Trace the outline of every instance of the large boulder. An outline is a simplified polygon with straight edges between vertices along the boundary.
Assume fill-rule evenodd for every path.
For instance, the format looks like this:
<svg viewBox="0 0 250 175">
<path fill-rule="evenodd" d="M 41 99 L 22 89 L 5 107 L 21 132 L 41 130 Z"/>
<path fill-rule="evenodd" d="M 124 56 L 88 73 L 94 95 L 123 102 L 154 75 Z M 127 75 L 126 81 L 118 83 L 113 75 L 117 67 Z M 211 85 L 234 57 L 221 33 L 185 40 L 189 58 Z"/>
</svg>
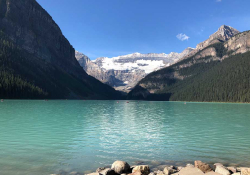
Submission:
<svg viewBox="0 0 250 175">
<path fill-rule="evenodd" d="M 98 173 L 101 175 L 118 175 L 114 170 L 109 168 L 105 168 L 105 169 L 99 171 Z M 98 169 L 97 168 L 97 170 L 98 170 Z"/>
<path fill-rule="evenodd" d="M 195 167 L 200 169 L 202 172 L 206 173 L 212 171 L 211 167 L 207 164 L 202 162 L 203 161 L 195 161 L 194 164 L 195 162 Z"/>
<path fill-rule="evenodd" d="M 173 166 L 169 167 L 165 167 L 163 171 L 165 175 L 169 175 L 177 172 L 176 168 L 175 170 Z"/>
<path fill-rule="evenodd" d="M 144 175 L 148 175 L 150 173 L 150 169 L 148 165 L 138 165 L 140 166 L 135 166 L 132 171 L 132 173 L 136 171 L 141 171 L 141 174 Z"/>
<path fill-rule="evenodd" d="M 130 168 L 130 166 L 127 162 L 123 161 L 116 161 L 112 164 L 111 169 L 112 169 L 118 174 L 126 173 L 129 172 Z"/>
<path fill-rule="evenodd" d="M 138 171 L 135 171 L 130 174 L 127 175 L 142 175 L 142 172 L 140 170 L 136 170 Z"/>
<path fill-rule="evenodd" d="M 165 175 L 163 171 L 157 170 L 159 171 L 153 172 L 157 175 Z"/>
<path fill-rule="evenodd" d="M 228 170 L 233 173 L 237 173 L 237 168 L 232 166 L 231 167 L 227 167 Z"/>
<path fill-rule="evenodd" d="M 182 169 L 177 173 L 173 174 L 174 175 L 204 175 L 204 174 L 200 169 L 193 167 L 186 167 Z"/>
<path fill-rule="evenodd" d="M 204 174 L 207 175 L 221 175 L 221 174 L 213 172 L 215 171 L 210 171 L 210 172 Z"/>
<path fill-rule="evenodd" d="M 190 164 L 187 164 L 186 167 L 193 168 L 194 168 L 194 165 Z"/>
<path fill-rule="evenodd" d="M 241 175 L 250 175 L 250 168 L 242 168 L 241 171 Z"/>
<path fill-rule="evenodd" d="M 223 166 L 216 166 L 215 171 L 215 172 L 220 174 L 223 175 L 231 175 L 230 171 L 225 167 Z"/>
</svg>

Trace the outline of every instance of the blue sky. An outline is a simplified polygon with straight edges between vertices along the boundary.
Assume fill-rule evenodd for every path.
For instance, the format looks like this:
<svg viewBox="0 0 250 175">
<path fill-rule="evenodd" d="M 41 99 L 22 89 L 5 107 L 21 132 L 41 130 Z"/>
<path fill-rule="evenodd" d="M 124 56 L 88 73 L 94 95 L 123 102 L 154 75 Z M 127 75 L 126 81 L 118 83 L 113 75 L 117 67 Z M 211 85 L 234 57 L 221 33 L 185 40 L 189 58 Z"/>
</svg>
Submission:
<svg viewBox="0 0 250 175">
<path fill-rule="evenodd" d="M 60 27 L 63 33 L 73 46 L 77 50 L 84 53 L 92 59 L 99 57 L 110 57 L 138 52 L 143 53 L 161 53 L 180 52 L 189 47 L 196 47 L 197 44 L 205 40 L 223 24 L 231 26 L 241 31 L 250 30 L 250 0 L 37 0 L 49 13 Z"/>
</svg>

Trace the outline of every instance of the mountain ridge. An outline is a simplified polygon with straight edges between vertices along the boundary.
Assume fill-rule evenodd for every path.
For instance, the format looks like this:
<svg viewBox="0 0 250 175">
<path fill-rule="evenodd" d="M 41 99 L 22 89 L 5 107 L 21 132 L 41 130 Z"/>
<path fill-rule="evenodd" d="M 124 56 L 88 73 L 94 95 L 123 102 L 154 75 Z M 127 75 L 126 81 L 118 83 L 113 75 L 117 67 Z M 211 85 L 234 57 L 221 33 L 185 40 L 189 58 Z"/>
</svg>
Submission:
<svg viewBox="0 0 250 175">
<path fill-rule="evenodd" d="M 151 53 L 143 54 L 136 52 L 134 53 L 110 58 L 106 57 L 100 57 L 92 61 L 83 54 L 76 51 L 76 55 L 77 59 L 80 64 L 88 74 L 96 78 L 104 83 L 106 83 L 114 87 L 118 90 L 121 90 L 127 92 L 140 80 L 144 77 L 151 72 L 170 65 L 178 60 L 179 58 L 184 56 L 189 53 L 193 49 L 189 47 L 184 50 L 184 51 L 180 53 L 172 52 L 168 54 L 164 53 Z"/>
<path fill-rule="evenodd" d="M 140 81 L 128 95 L 128 99 L 164 100 L 185 101 L 219 101 L 242 102 L 250 102 L 250 93 L 249 91 L 250 85 L 247 77 L 250 75 L 250 72 L 248 68 L 249 64 L 250 46 L 250 31 L 245 31 L 247 32 L 237 33 L 223 42 L 217 42 L 207 46 L 193 55 L 184 59 L 183 59 L 167 68 L 165 68 L 150 74 Z"/>
<path fill-rule="evenodd" d="M 75 58 L 75 50 L 63 34 L 59 27 L 48 13 L 34 0 L 0 0 L 0 64 L 1 62 L 0 73 L 2 76 L 0 80 L 0 90 L 1 98 L 21 99 L 63 99 L 67 98 L 74 99 L 112 99 L 119 96 L 115 90 L 107 85 L 103 84 L 86 73 Z"/>
</svg>

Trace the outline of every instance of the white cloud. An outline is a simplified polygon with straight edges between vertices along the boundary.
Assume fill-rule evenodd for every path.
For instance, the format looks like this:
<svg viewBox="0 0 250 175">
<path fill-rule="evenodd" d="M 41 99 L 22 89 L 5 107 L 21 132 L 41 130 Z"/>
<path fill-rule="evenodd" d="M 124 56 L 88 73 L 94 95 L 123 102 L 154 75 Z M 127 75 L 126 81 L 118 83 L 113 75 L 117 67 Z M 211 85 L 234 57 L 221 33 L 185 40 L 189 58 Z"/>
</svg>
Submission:
<svg viewBox="0 0 250 175">
<path fill-rule="evenodd" d="M 176 36 L 179 40 L 184 41 L 184 40 L 188 40 L 190 37 L 185 34 L 181 33 Z"/>
</svg>

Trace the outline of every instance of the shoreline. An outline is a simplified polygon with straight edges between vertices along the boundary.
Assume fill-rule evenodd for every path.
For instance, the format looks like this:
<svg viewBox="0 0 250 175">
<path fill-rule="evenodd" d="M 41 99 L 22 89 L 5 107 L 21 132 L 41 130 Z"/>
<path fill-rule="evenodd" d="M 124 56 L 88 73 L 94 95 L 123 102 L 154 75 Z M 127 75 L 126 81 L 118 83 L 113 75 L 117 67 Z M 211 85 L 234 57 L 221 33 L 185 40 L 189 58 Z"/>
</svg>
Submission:
<svg viewBox="0 0 250 175">
<path fill-rule="evenodd" d="M 228 163 L 229 164 L 215 163 L 207 163 L 197 160 L 192 163 L 188 163 L 184 165 L 180 163 L 172 161 L 169 161 L 169 163 L 164 165 L 158 163 L 160 162 L 155 161 L 155 165 L 153 164 L 153 160 L 151 165 L 147 164 L 144 162 L 137 161 L 136 164 L 131 166 L 128 162 L 122 161 L 117 160 L 111 165 L 103 167 L 97 167 L 96 171 L 92 171 L 78 172 L 74 171 L 70 172 L 63 171 L 53 174 L 49 175 L 250 175 L 250 164 L 246 167 L 242 166 L 238 166 Z"/>
<path fill-rule="evenodd" d="M 224 104 L 222 103 L 229 104 L 250 104 L 250 102 L 228 102 L 212 101 L 157 101 L 141 100 L 123 100 L 125 99 L 118 100 L 114 100 L 110 99 L 108 100 L 102 99 L 104 100 L 90 99 L 1 99 L 0 97 L 0 99 L 4 101 L 1 102 L 8 101 L 117 101 L 115 102 L 120 101 L 118 102 L 122 101 L 127 102 L 127 101 L 132 102 L 169 102 L 186 103 L 215 103 Z"/>
</svg>

